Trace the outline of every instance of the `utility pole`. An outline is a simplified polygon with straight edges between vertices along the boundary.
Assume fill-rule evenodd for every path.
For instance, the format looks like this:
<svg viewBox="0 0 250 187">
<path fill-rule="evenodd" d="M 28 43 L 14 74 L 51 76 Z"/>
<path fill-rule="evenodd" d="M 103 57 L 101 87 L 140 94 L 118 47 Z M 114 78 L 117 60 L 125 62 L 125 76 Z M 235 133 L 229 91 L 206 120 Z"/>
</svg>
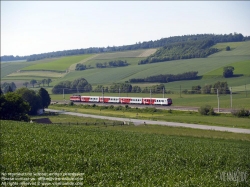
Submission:
<svg viewBox="0 0 250 187">
<path fill-rule="evenodd" d="M 232 87 L 230 87 L 230 94 L 231 106 L 231 111 L 232 109 Z"/>
<path fill-rule="evenodd" d="M 218 104 L 218 114 L 220 110 L 219 111 L 220 106 L 219 101 L 219 93 L 217 88 L 217 92 Z"/>
<path fill-rule="evenodd" d="M 151 88 L 150 91 L 150 105 L 152 105 L 151 102 Z"/>
<path fill-rule="evenodd" d="M 63 98 L 65 101 L 64 91 L 64 87 L 63 90 Z"/>
<path fill-rule="evenodd" d="M 104 103 L 104 88 L 102 86 L 102 103 Z"/>
<path fill-rule="evenodd" d="M 181 97 L 181 84 L 180 86 L 180 99 Z"/>
<path fill-rule="evenodd" d="M 120 86 L 119 88 L 119 98 L 120 96 Z"/>
<path fill-rule="evenodd" d="M 165 98 L 164 92 L 165 94 L 164 88 L 163 86 L 163 98 Z"/>
<path fill-rule="evenodd" d="M 247 92 L 246 85 L 245 83 L 245 88 L 246 96 L 247 98 Z"/>
</svg>

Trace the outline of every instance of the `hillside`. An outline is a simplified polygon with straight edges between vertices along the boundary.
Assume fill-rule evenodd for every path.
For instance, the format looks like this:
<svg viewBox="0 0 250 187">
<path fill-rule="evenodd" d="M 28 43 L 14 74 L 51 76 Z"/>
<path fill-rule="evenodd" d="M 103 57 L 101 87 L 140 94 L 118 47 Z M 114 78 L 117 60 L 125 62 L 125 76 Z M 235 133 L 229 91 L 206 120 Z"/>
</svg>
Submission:
<svg viewBox="0 0 250 187">
<path fill-rule="evenodd" d="M 135 44 L 122 46 L 104 47 L 92 47 L 85 49 L 76 49 L 60 51 L 44 53 L 39 54 L 35 54 L 27 56 L 20 57 L 18 56 L 14 57 L 13 55 L 7 56 L 1 56 L 1 61 L 6 61 L 23 60 L 32 61 L 39 60 L 47 58 L 53 58 L 67 56 L 79 55 L 88 54 L 100 53 L 111 52 L 115 52 L 131 50 L 145 49 L 156 48 L 162 47 L 167 45 L 181 42 L 194 41 L 212 40 L 215 43 L 226 42 L 230 42 L 243 41 L 248 39 L 248 37 L 244 37 L 242 34 L 234 33 L 235 34 L 230 33 L 230 34 L 219 35 L 211 34 L 200 34 L 192 35 L 176 36 L 165 38 L 159 39 L 161 40 L 139 42 Z"/>
<path fill-rule="evenodd" d="M 38 80 L 45 78 L 52 78 L 52 86 L 62 81 L 69 80 L 73 80 L 80 77 L 86 78 L 93 86 L 101 84 L 102 85 L 108 85 L 114 83 L 129 81 L 129 79 L 136 78 L 143 78 L 160 74 L 177 74 L 192 71 L 198 71 L 199 76 L 207 75 L 211 72 L 231 64 L 248 60 L 250 59 L 250 42 L 225 43 L 215 44 L 223 46 L 231 45 L 232 51 L 222 51 L 210 56 L 207 58 L 199 58 L 193 59 L 168 61 L 167 63 L 162 63 L 146 64 L 142 66 L 137 63 L 140 60 L 144 58 L 140 57 L 146 54 L 149 56 L 157 49 L 138 50 L 98 54 L 92 56 L 86 55 L 88 56 L 83 55 L 79 58 L 76 56 L 60 58 L 61 59 L 49 59 L 31 62 L 5 63 L 1 63 L 1 71 L 2 81 L 21 81 L 19 80 L 28 81 L 34 78 Z M 95 67 L 96 62 L 104 62 L 112 59 L 113 60 L 126 60 L 130 66 L 123 67 L 99 69 L 95 68 L 89 69 L 82 71 L 74 71 L 74 65 L 77 63 L 82 63 L 88 66 Z M 189 89 L 194 85 L 202 85 L 219 80 L 224 80 L 224 79 L 219 76 L 211 76 L 210 78 L 188 81 L 181 81 L 169 83 L 165 85 L 168 89 L 179 90 L 180 83 L 183 89 Z M 235 77 L 226 80 L 232 86 L 240 86 L 248 82 L 248 77 L 245 76 L 247 70 L 247 68 L 240 68 L 242 65 L 238 65 L 235 71 L 239 74 L 243 74 L 243 77 Z M 54 72 L 63 68 L 64 69 L 72 69 L 67 73 L 63 73 Z M 63 67 L 60 63 L 65 61 L 62 59 L 68 59 L 69 63 Z M 15 72 L 19 70 L 26 66 L 25 70 L 33 70 L 26 72 Z M 37 72 L 37 67 L 44 71 L 47 67 L 47 71 Z M 33 64 L 37 64 L 38 65 L 30 66 Z M 144 84 L 141 86 L 145 86 L 148 84 Z M 54 64 L 52 69 L 52 64 Z"/>
</svg>

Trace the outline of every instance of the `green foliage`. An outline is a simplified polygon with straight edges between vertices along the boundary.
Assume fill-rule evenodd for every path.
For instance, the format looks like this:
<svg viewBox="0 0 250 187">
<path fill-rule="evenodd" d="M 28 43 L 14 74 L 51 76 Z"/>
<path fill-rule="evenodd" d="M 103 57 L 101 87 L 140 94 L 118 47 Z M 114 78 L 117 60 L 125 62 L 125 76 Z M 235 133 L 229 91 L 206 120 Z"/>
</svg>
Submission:
<svg viewBox="0 0 250 187">
<path fill-rule="evenodd" d="M 30 109 L 30 107 L 28 103 L 23 100 L 21 96 L 16 93 L 12 92 L 9 92 L 5 94 L 0 96 L 0 114 L 1 112 L 0 119 L 3 120 L 10 120 L 25 121 L 29 121 L 29 116 L 27 115 Z"/>
<path fill-rule="evenodd" d="M 54 94 L 64 94 L 80 92 L 80 93 L 84 92 L 88 92 L 92 90 L 92 88 L 91 84 L 89 84 L 87 80 L 83 78 L 78 78 L 71 82 L 72 81 L 64 81 L 59 83 L 53 87 L 52 92 Z"/>
<path fill-rule="evenodd" d="M 215 115 L 214 109 L 209 105 L 204 105 L 206 106 L 201 106 L 198 110 L 198 112 L 202 115 Z"/>
<path fill-rule="evenodd" d="M 76 67 L 75 70 L 77 71 L 81 71 L 86 69 L 86 65 L 78 63 L 77 65 L 76 63 Z"/>
<path fill-rule="evenodd" d="M 29 83 L 30 82 L 24 82 L 23 84 L 27 89 L 27 87 Z"/>
<path fill-rule="evenodd" d="M 153 54 L 148 57 L 144 60 L 140 60 L 138 64 L 143 64 L 161 62 L 175 60 L 182 59 L 199 58 L 203 58 L 208 56 L 214 53 L 218 52 L 218 49 L 213 48 L 209 48 L 214 45 L 214 41 L 212 40 L 200 40 L 198 41 L 188 41 L 171 44 L 169 44 L 159 49 Z"/>
<path fill-rule="evenodd" d="M 217 93 L 217 89 L 218 89 L 218 93 L 221 94 L 226 94 L 230 93 L 227 82 L 221 82 L 220 81 L 216 82 L 213 86 L 212 91 L 212 93 Z"/>
<path fill-rule="evenodd" d="M 70 106 L 73 106 L 74 104 L 73 100 L 72 102 L 71 100 L 69 103 Z"/>
<path fill-rule="evenodd" d="M 112 60 L 112 61 L 101 63 L 100 62 L 96 63 L 96 67 L 99 68 L 104 68 L 115 67 L 119 67 L 128 66 L 128 64 L 126 60 L 125 61 L 121 60 Z"/>
<path fill-rule="evenodd" d="M 44 108 L 48 108 L 49 104 L 50 106 L 51 100 L 49 93 L 44 88 L 40 88 L 38 92 L 38 95 L 40 95 L 42 102 L 41 100 L 42 104 L 43 109 Z"/>
<path fill-rule="evenodd" d="M 29 104 L 31 108 L 29 112 L 29 114 L 34 115 L 36 115 L 38 110 L 43 108 L 42 99 L 40 95 L 36 94 L 37 93 L 33 90 L 30 90 L 26 88 L 22 87 L 24 88 L 20 88 L 16 90 L 16 93 L 20 95 L 23 99 L 25 101 Z"/>
<path fill-rule="evenodd" d="M 228 78 L 229 77 L 233 77 L 233 75 L 234 67 L 230 66 L 227 66 L 223 68 L 223 77 Z"/>
<path fill-rule="evenodd" d="M 250 111 L 243 108 L 243 109 L 238 110 L 234 110 L 231 112 L 234 116 L 241 117 L 249 117 L 250 115 Z"/>
<path fill-rule="evenodd" d="M 227 45 L 226 50 L 226 51 L 230 51 L 231 50 L 229 45 L 228 47 Z"/>
<path fill-rule="evenodd" d="M 49 77 L 46 81 L 47 85 L 49 86 L 49 85 L 52 81 Z"/>
<path fill-rule="evenodd" d="M 30 82 L 30 83 L 33 87 L 34 89 L 34 85 L 38 82 L 34 79 L 33 78 Z"/>
<path fill-rule="evenodd" d="M 132 85 L 127 83 L 115 83 L 111 85 L 109 89 L 109 92 L 114 93 L 120 93 L 118 92 L 123 93 L 130 93 L 132 90 Z"/>
<path fill-rule="evenodd" d="M 16 86 L 14 82 L 9 83 L 7 82 L 3 82 L 5 83 L 1 84 L 1 89 L 3 93 L 12 92 L 16 90 Z"/>
</svg>

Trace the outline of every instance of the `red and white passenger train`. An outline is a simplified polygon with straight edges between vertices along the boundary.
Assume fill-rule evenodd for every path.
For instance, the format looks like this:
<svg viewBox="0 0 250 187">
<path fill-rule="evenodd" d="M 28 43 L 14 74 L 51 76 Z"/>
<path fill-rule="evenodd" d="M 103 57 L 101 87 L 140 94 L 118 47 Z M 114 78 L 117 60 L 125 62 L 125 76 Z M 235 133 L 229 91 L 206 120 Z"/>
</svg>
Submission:
<svg viewBox="0 0 250 187">
<path fill-rule="evenodd" d="M 133 104 L 152 105 L 163 105 L 170 106 L 172 103 L 172 99 L 170 98 L 150 98 L 132 97 L 117 97 L 103 96 L 105 97 L 99 96 L 87 96 L 73 95 L 71 96 L 70 97 L 70 101 L 77 102 L 81 102 L 100 103 L 108 103 Z"/>
</svg>

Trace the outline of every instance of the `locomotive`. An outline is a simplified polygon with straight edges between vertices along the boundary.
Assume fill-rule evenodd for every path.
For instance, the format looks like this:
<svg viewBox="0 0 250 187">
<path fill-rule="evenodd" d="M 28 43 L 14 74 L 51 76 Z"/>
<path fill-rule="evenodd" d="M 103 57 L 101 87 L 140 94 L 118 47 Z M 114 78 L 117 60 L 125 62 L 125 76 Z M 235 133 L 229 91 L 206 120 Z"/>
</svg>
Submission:
<svg viewBox="0 0 250 187">
<path fill-rule="evenodd" d="M 170 98 L 151 98 L 133 97 L 122 97 L 100 96 L 85 96 L 77 95 L 73 95 L 71 96 L 70 97 L 70 101 L 76 102 L 80 102 L 99 103 L 108 103 L 127 104 L 132 104 L 151 105 L 163 105 L 168 106 L 172 105 L 172 99 Z"/>
</svg>

